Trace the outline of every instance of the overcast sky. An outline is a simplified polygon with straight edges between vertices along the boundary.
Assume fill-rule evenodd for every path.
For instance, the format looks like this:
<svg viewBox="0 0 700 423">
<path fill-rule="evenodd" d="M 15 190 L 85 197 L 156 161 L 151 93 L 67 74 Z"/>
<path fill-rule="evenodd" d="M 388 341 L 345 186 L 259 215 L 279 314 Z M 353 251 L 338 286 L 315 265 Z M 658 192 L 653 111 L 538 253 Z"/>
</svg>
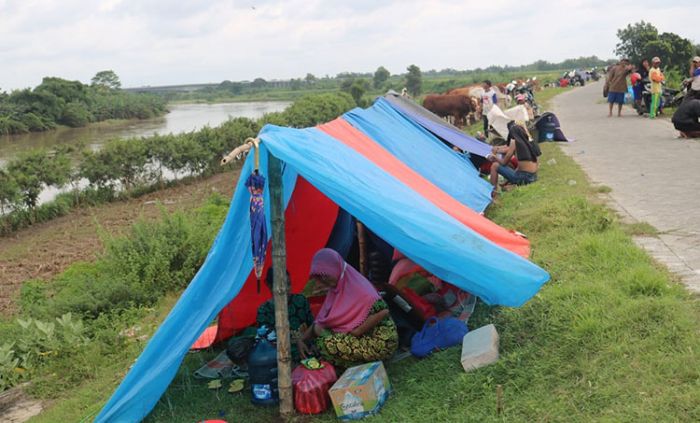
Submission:
<svg viewBox="0 0 700 423">
<path fill-rule="evenodd" d="M 424 70 L 448 68 L 468 69 L 496 64 L 525 64 L 540 59 L 560 61 L 566 58 L 594 55 L 604 58 L 613 57 L 617 29 L 642 19 L 650 21 L 661 31 L 673 32 L 700 43 L 699 7 L 697 1 L 653 0 L 616 1 L 612 0 L 561 0 L 553 2 L 510 0 L 400 0 L 361 0 L 347 1 L 299 0 L 276 1 L 270 0 L 0 0 L 0 91 L 38 85 L 43 76 L 55 76 L 87 82 L 99 70 L 112 69 L 119 75 L 125 87 L 239 80 L 303 77 L 309 72 L 317 76 L 332 75 L 345 71 L 368 72 L 383 64 L 393 73 L 401 73 L 413 62 Z"/>
</svg>

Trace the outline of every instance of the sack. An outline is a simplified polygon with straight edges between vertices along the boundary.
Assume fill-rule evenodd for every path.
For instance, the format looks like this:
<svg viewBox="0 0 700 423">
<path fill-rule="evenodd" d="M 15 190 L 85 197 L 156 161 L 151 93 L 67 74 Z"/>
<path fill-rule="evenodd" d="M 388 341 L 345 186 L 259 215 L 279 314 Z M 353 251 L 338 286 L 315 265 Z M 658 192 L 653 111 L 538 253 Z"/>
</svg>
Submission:
<svg viewBox="0 0 700 423">
<path fill-rule="evenodd" d="M 248 336 L 238 336 L 240 337 L 235 337 L 229 340 L 226 350 L 226 353 L 230 360 L 236 363 L 246 362 L 247 358 L 255 344 L 255 338 Z"/>
<path fill-rule="evenodd" d="M 606 98 L 608 97 L 609 91 L 608 83 L 606 82 L 603 89 L 603 97 Z"/>
<path fill-rule="evenodd" d="M 311 370 L 302 365 L 295 368 L 292 373 L 292 379 L 294 403 L 296 410 L 303 414 L 317 414 L 326 410 L 329 406 L 331 402 L 328 392 L 337 379 L 336 373 L 334 367 L 328 362 L 322 361 L 322 369 Z"/>
<path fill-rule="evenodd" d="M 434 350 L 448 348 L 452 346 L 461 344 L 463 337 L 468 333 L 468 329 L 465 323 L 455 318 L 438 319 L 432 316 L 425 324 L 422 330 L 413 336 L 411 344 L 411 353 L 415 356 L 421 358 L 430 355 Z"/>
</svg>

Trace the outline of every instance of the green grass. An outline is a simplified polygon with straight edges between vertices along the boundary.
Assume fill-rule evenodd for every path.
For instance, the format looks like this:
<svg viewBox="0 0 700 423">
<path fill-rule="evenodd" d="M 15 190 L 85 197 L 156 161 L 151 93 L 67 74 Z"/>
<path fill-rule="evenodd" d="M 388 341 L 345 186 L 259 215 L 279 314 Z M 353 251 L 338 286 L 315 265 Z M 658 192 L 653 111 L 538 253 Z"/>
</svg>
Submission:
<svg viewBox="0 0 700 423">
<path fill-rule="evenodd" d="M 501 203 L 489 210 L 490 217 L 500 224 L 526 232 L 532 242 L 533 260 L 551 273 L 552 279 L 527 305 L 517 309 L 481 306 L 470 322 L 471 329 L 494 322 L 501 336 L 501 358 L 496 364 L 467 374 L 460 368 L 458 347 L 422 360 L 409 359 L 387 367 L 395 390 L 379 416 L 368 421 L 424 422 L 479 421 L 700 421 L 700 334 L 700 305 L 665 271 L 658 268 L 646 254 L 636 247 L 610 211 L 590 200 L 596 194 L 581 170 L 553 144 L 542 145 L 545 158 L 555 158 L 558 164 L 542 168 L 539 182 L 504 194 Z M 245 393 L 214 392 L 190 375 L 214 353 L 189 354 L 175 379 L 147 421 L 189 422 L 222 416 L 230 421 L 276 421 L 275 410 L 253 407 Z M 131 360 L 124 358 L 120 372 L 118 363 L 100 371 L 107 379 L 98 378 L 70 393 L 36 421 L 75 421 L 85 416 L 85 411 L 98 409 Z M 504 388 L 504 413 L 500 417 L 495 414 L 496 385 Z M 302 421 L 336 421 L 331 412 Z"/>
<path fill-rule="evenodd" d="M 394 391 L 379 415 L 367 421 L 418 422 L 491 421 L 547 421 L 578 422 L 601 421 L 700 421 L 700 304 L 632 242 L 630 234 L 650 228 L 630 228 L 617 222 L 612 212 L 594 200 L 599 189 L 591 186 L 582 170 L 554 144 L 542 144 L 544 160 L 556 159 L 556 165 L 542 166 L 538 183 L 508 192 L 487 213 L 496 223 L 525 232 L 532 243 L 532 260 L 549 271 L 553 279 L 529 302 L 521 308 L 479 307 L 470 321 L 470 329 L 494 322 L 501 336 L 501 359 L 495 364 L 466 374 L 459 363 L 459 348 L 450 349 L 423 360 L 408 359 L 387 367 Z M 177 376 L 147 420 L 151 422 L 190 422 L 208 418 L 256 422 L 277 421 L 276 410 L 253 407 L 245 393 L 229 394 L 223 390 L 214 392 L 190 375 L 215 352 L 189 353 Z M 135 358 L 139 347 L 114 353 L 107 366 L 93 367 L 87 362 L 86 371 L 95 375 L 79 386 L 56 394 L 57 402 L 33 422 L 77 421 L 94 416 Z M 504 413 L 496 415 L 496 385 L 504 386 Z M 331 411 L 322 415 L 298 420 L 306 422 L 337 421 Z M 161 321 L 168 306 L 163 305 L 153 321 Z"/>
<path fill-rule="evenodd" d="M 629 224 L 623 224 L 622 227 L 625 233 L 631 236 L 654 236 L 658 235 L 659 231 L 655 227 L 650 224 L 646 222 L 636 222 Z"/>
</svg>

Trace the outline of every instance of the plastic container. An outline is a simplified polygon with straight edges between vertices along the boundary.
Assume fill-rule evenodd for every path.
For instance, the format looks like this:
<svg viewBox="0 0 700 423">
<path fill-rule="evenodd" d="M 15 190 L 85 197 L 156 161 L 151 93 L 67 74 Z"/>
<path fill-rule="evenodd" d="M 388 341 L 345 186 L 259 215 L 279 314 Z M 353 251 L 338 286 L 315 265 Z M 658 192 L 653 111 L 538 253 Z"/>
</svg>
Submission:
<svg viewBox="0 0 700 423">
<path fill-rule="evenodd" d="M 279 400 L 278 381 L 277 354 L 276 348 L 268 339 L 265 335 L 266 329 L 262 328 L 258 330 L 257 343 L 251 352 L 248 357 L 248 371 L 250 380 L 251 392 L 251 402 L 256 405 L 261 405 L 265 406 L 277 404 Z"/>
<path fill-rule="evenodd" d="M 337 379 L 336 373 L 334 367 L 328 362 L 322 361 L 323 368 L 315 370 L 308 369 L 302 365 L 297 366 L 292 373 L 292 379 L 294 399 L 294 404 L 297 411 L 303 414 L 318 414 L 326 410 L 331 405 L 331 400 L 328 392 Z"/>
</svg>

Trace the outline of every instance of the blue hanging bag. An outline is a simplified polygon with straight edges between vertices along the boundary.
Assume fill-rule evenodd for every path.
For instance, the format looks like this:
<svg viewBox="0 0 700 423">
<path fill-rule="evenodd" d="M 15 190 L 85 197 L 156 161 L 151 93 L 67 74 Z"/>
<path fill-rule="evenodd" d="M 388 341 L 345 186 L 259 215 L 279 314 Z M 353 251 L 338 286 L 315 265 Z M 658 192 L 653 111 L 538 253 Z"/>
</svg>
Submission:
<svg viewBox="0 0 700 423">
<path fill-rule="evenodd" d="M 412 337 L 411 344 L 411 353 L 415 356 L 421 358 L 428 356 L 435 350 L 445 349 L 461 343 L 463 338 L 468 332 L 468 326 L 462 321 L 452 317 L 441 319 L 434 317 L 430 317 L 425 323 L 421 331 L 417 333 Z"/>
</svg>

